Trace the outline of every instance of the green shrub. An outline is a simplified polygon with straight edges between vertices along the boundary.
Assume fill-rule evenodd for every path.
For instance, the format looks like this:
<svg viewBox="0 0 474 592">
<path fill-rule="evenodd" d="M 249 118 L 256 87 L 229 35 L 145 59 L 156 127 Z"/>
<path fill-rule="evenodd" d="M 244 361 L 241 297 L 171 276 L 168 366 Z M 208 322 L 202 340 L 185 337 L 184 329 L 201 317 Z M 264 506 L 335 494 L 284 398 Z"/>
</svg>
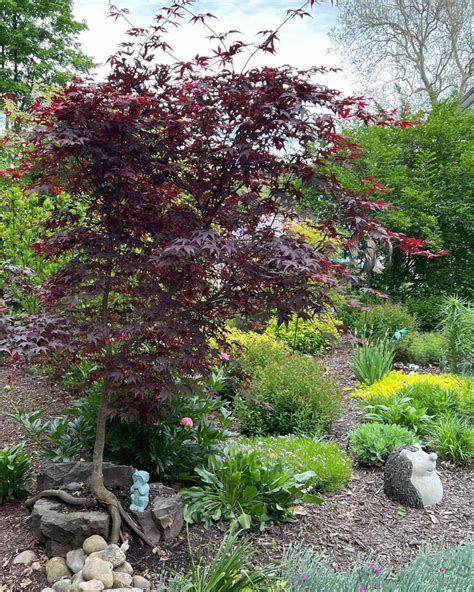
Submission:
<svg viewBox="0 0 474 592">
<path fill-rule="evenodd" d="M 432 332 L 434 333 L 415 333 L 412 338 L 406 350 L 405 361 L 422 366 L 433 365 L 437 366 L 442 362 L 444 346 L 445 341 L 443 336 L 439 333 Z"/>
<path fill-rule="evenodd" d="M 402 426 L 416 433 L 423 434 L 427 432 L 430 422 L 433 417 L 427 413 L 427 408 L 416 405 L 411 397 L 397 394 L 387 401 L 385 397 L 378 402 L 375 400 L 371 401 L 367 404 L 363 405 L 363 409 L 366 419 L 372 422 L 376 422 L 386 424 L 394 424 Z"/>
<path fill-rule="evenodd" d="M 162 576 L 153 592 L 249 592 L 268 591 L 268 585 L 277 573 L 277 566 L 270 565 L 262 568 L 248 567 L 252 562 L 254 551 L 252 547 L 247 541 L 237 541 L 239 533 L 230 531 L 224 538 L 211 564 L 207 565 L 201 562 L 196 563 L 191 552 L 192 569 L 187 575 L 175 574 L 167 583 Z"/>
<path fill-rule="evenodd" d="M 16 310 L 29 313 L 37 312 L 39 307 L 38 294 L 36 288 L 54 273 L 58 271 L 67 260 L 67 256 L 63 256 L 54 260 L 48 259 L 34 252 L 30 246 L 44 236 L 46 231 L 41 223 L 50 216 L 54 206 L 51 199 L 42 195 L 23 192 L 20 186 L 12 184 L 5 188 L 0 188 L 0 252 L 2 264 L 0 268 L 0 287 L 2 291 L 8 293 L 12 307 Z M 67 194 L 63 193 L 55 198 L 58 205 L 79 214 L 80 202 L 76 199 L 74 206 L 71 199 Z"/>
<path fill-rule="evenodd" d="M 185 504 L 185 518 L 188 523 L 203 523 L 208 527 L 214 521 L 226 520 L 237 523 L 243 528 L 263 529 L 267 523 L 276 520 L 292 520 L 291 508 L 299 499 L 321 504 L 321 499 L 306 492 L 309 482 L 314 476 L 313 472 L 296 474 L 282 460 L 270 461 L 255 451 L 250 452 L 236 444 L 224 449 L 221 453 L 209 456 L 207 468 L 199 467 L 195 469 L 202 485 L 181 490 L 179 493 Z"/>
<path fill-rule="evenodd" d="M 156 424 L 146 424 L 136 421 L 123 421 L 117 418 L 108 418 L 104 456 L 105 460 L 137 466 L 151 473 L 153 477 L 165 480 L 182 480 L 195 479 L 194 468 L 198 465 L 206 462 L 209 454 L 215 451 L 215 446 L 227 440 L 230 435 L 229 428 L 231 423 L 230 412 L 222 401 L 203 392 L 189 395 L 178 394 L 169 401 L 164 409 L 164 415 Z M 36 442 L 41 448 L 44 457 L 55 462 L 72 460 L 78 456 L 91 458 L 95 435 L 98 393 L 91 393 L 88 398 L 79 400 L 67 411 L 63 419 L 41 420 L 42 411 L 29 414 L 18 408 L 14 414 L 10 414 Z M 189 417 L 194 421 L 191 429 L 182 426 L 180 422 L 183 417 Z"/>
<path fill-rule="evenodd" d="M 425 408 L 427 415 L 438 416 L 448 413 L 453 413 L 462 415 L 462 410 L 468 406 L 465 402 L 469 398 L 474 401 L 474 383 L 471 385 L 468 384 L 462 385 L 457 390 L 422 382 L 402 388 L 395 396 L 400 397 L 409 397 L 418 409 Z"/>
<path fill-rule="evenodd" d="M 28 479 L 28 474 L 31 464 L 31 457 L 30 453 L 24 450 L 24 444 L 20 443 L 11 447 L 3 448 L 0 452 L 0 503 L 17 499 L 22 498 L 28 495 L 27 485 Z"/>
<path fill-rule="evenodd" d="M 389 454 L 395 450 L 404 446 L 415 443 L 415 435 L 407 429 L 401 426 L 395 425 L 375 423 L 366 423 L 349 432 L 350 453 L 362 464 L 367 465 L 378 465 L 384 463 Z"/>
<path fill-rule="evenodd" d="M 424 295 L 421 297 L 405 300 L 404 304 L 412 315 L 416 318 L 420 330 L 424 332 L 428 332 L 436 330 L 440 325 L 442 318 L 441 310 L 444 297 L 443 295 Z"/>
<path fill-rule="evenodd" d="M 381 380 L 369 386 L 361 386 L 352 394 L 363 399 L 370 399 L 375 396 L 381 396 L 390 397 L 397 393 L 404 387 L 422 384 L 427 385 L 427 388 L 432 387 L 441 387 L 453 391 L 457 397 L 463 397 L 474 388 L 474 380 L 466 377 L 462 377 L 451 374 L 419 374 L 413 373 L 407 374 L 400 371 L 392 371 Z"/>
<path fill-rule="evenodd" d="M 359 383 L 369 385 L 380 380 L 389 373 L 392 367 L 394 356 L 394 348 L 389 344 L 387 340 L 383 339 L 381 340 L 367 341 L 354 349 L 353 356 L 353 370 Z"/>
<path fill-rule="evenodd" d="M 327 427 L 340 413 L 340 395 L 336 382 L 326 375 L 323 369 L 314 358 L 296 353 L 285 355 L 278 360 L 257 368 L 253 377 L 253 383 L 246 398 L 237 397 L 235 401 L 235 413 L 239 420 L 242 433 L 250 435 L 283 435 L 293 433 L 312 435 L 322 435 Z"/>
<path fill-rule="evenodd" d="M 315 317 L 307 320 L 297 318 L 293 318 L 286 324 L 278 325 L 276 319 L 272 319 L 269 323 L 266 332 L 275 337 L 285 342 L 288 347 L 299 352 L 309 354 L 316 354 L 331 347 L 336 342 L 340 340 L 340 333 L 338 330 L 339 323 L 329 314 L 324 314 L 319 317 Z"/>
<path fill-rule="evenodd" d="M 314 475 L 308 482 L 314 490 L 325 492 L 335 492 L 342 488 L 350 478 L 351 472 L 351 460 L 344 454 L 334 442 L 324 442 L 307 437 L 286 436 L 266 437 L 243 439 L 243 443 L 247 445 L 252 449 L 258 451 L 272 461 L 276 459 L 282 460 L 291 467 L 295 473 L 302 473 L 308 471 L 314 471 Z"/>
<path fill-rule="evenodd" d="M 469 426 L 462 419 L 450 415 L 446 415 L 433 423 L 430 433 L 430 443 L 441 459 L 451 461 L 456 464 L 464 464 L 470 461 L 474 456 L 474 429 Z"/>
<path fill-rule="evenodd" d="M 398 340 L 394 345 L 398 358 L 403 359 L 410 346 L 413 336 L 417 329 L 417 324 L 416 320 L 403 305 L 386 302 L 382 304 L 370 305 L 368 312 L 363 312 L 356 318 L 354 330 L 358 336 L 363 336 L 381 340 L 384 339 L 390 339 L 397 330 L 404 328 L 408 330 L 407 335 Z"/>
<path fill-rule="evenodd" d="M 390 571 L 390 566 L 373 558 L 369 561 L 357 565 L 349 572 L 335 572 L 328 559 L 321 557 L 313 548 L 306 548 L 298 542 L 288 547 L 283 558 L 280 576 L 288 583 L 288 589 L 292 592 L 307 592 L 311 591 L 338 592 L 374 591 L 379 590 L 383 592 L 465 592 L 472 589 L 473 567 L 472 560 L 474 545 L 466 545 L 457 549 L 448 549 L 434 552 L 427 549 L 394 576 Z"/>
<path fill-rule="evenodd" d="M 443 364 L 450 372 L 470 375 L 474 375 L 474 307 L 457 297 L 449 297 L 443 305 L 442 312 L 443 317 L 441 322 L 442 332 L 444 339 Z"/>
<path fill-rule="evenodd" d="M 231 345 L 234 357 L 238 358 L 244 371 L 252 376 L 258 369 L 271 363 L 286 359 L 291 352 L 285 343 L 267 333 L 261 334 L 254 332 L 244 332 L 234 328 L 229 329 L 227 337 Z"/>
</svg>

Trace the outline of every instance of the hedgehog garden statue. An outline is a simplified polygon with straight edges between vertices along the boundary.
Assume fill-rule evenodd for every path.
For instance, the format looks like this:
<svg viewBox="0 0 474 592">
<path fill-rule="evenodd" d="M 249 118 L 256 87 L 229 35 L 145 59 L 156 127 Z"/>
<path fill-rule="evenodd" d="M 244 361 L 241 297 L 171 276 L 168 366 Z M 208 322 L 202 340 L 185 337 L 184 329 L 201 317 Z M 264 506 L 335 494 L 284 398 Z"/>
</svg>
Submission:
<svg viewBox="0 0 474 592">
<path fill-rule="evenodd" d="M 437 457 L 435 453 L 425 453 L 419 444 L 406 446 L 392 453 L 387 460 L 384 471 L 384 492 L 391 499 L 409 507 L 422 508 L 440 503 L 443 496 L 443 487 L 439 476 L 435 469 Z"/>
</svg>

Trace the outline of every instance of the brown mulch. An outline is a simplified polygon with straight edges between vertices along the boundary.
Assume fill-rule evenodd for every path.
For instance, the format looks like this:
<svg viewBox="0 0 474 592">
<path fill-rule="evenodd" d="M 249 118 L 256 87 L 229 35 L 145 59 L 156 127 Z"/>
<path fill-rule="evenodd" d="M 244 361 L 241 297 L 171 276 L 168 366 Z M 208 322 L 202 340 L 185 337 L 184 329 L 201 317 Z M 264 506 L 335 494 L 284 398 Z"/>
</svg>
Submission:
<svg viewBox="0 0 474 592">
<path fill-rule="evenodd" d="M 467 541 L 474 531 L 473 509 L 474 474 L 471 467 L 460 469 L 441 462 L 439 471 L 445 490 L 445 497 L 441 505 L 429 510 L 403 509 L 386 498 L 383 492 L 383 471 L 354 467 L 352 479 L 344 489 L 336 494 L 327 496 L 322 506 L 303 505 L 301 509 L 302 513 L 294 523 L 274 524 L 261 534 L 249 534 L 257 552 L 255 561 L 261 565 L 281 558 L 285 546 L 292 542 L 301 542 L 330 557 L 335 569 L 345 569 L 354 564 L 358 558 L 374 553 L 380 563 L 389 563 L 396 568 L 412 559 L 421 545 L 444 543 L 455 546 Z M 38 568 L 44 566 L 46 559 L 41 547 L 32 538 L 25 524 L 28 514 L 22 503 L 0 504 L 0 592 L 39 591 L 47 585 L 43 571 L 11 564 L 14 558 L 22 550 L 33 549 L 39 558 Z M 223 534 L 216 528 L 207 530 L 199 526 L 194 526 L 189 529 L 189 543 L 185 530 L 177 539 L 152 550 L 134 539 L 127 555 L 137 573 L 153 577 L 165 568 L 184 570 L 190 566 L 189 547 L 196 558 L 202 555 L 212 558 Z M 329 437 L 345 448 L 347 444 L 347 431 L 361 423 L 362 415 L 349 391 L 356 386 L 350 368 L 350 343 L 344 339 L 323 361 L 347 391 L 343 399 L 343 416 L 332 426 Z M 31 411 L 43 408 L 48 417 L 59 416 L 68 403 L 66 395 L 51 385 L 45 377 L 34 374 L 19 374 L 13 381 L 11 394 L 17 405 Z M 24 439 L 19 427 L 3 414 L 11 409 L 6 396 L 0 398 L 0 446 L 9 446 Z M 35 472 L 41 469 L 42 464 L 36 446 L 27 444 L 33 455 Z M 10 381 L 7 371 L 0 367 L 0 394 Z"/>
</svg>

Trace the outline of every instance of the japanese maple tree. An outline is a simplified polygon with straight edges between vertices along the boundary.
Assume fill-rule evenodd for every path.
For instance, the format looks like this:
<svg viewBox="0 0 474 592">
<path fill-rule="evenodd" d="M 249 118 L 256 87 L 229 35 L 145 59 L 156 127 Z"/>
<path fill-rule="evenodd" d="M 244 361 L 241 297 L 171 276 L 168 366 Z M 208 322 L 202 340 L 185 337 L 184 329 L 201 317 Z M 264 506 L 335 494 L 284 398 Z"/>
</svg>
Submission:
<svg viewBox="0 0 474 592">
<path fill-rule="evenodd" d="M 354 117 L 369 123 L 378 121 L 360 97 L 346 98 L 313 80 L 324 68 L 301 71 L 288 67 L 236 68 L 234 60 L 244 52 L 274 51 L 275 32 L 265 32 L 261 43 L 253 47 L 228 35 L 214 35 L 214 49 L 206 56 L 198 56 L 188 62 L 170 59 L 171 49 L 166 40 L 167 27 L 186 15 L 196 22 L 209 17 L 190 13 L 190 0 L 181 0 L 159 13 L 150 29 L 130 29 L 130 39 L 110 61 L 111 72 L 105 81 L 73 81 L 53 96 L 51 102 L 37 103 L 32 107 L 28 149 L 23 166 L 42 190 L 62 188 L 81 201 L 85 217 L 57 208 L 46 224 L 49 236 L 35 247 L 47 259 L 69 254 L 69 262 L 42 287 L 43 312 L 29 318 L 15 338 L 16 352 L 42 356 L 54 349 L 93 360 L 96 368 L 89 378 L 102 384 L 90 491 L 112 514 L 111 541 L 119 540 L 122 519 L 138 531 L 115 497 L 103 484 L 102 463 L 107 414 L 114 410 L 126 418 L 138 417 L 145 421 L 155 421 L 161 405 L 176 390 L 176 378 L 180 376 L 180 387 L 197 372 L 205 372 L 210 362 L 209 337 L 225 340 L 225 322 L 237 314 L 251 317 L 269 309 L 282 323 L 293 315 L 311 315 L 325 308 L 329 291 L 349 277 L 347 269 L 335 261 L 332 244 L 341 227 L 351 232 L 353 240 L 392 240 L 416 251 L 420 246 L 384 229 L 370 214 L 388 205 L 343 189 L 333 175 L 324 174 L 328 160 L 355 157 L 358 148 L 336 133 L 337 117 Z M 290 218 L 299 194 L 294 183 L 299 178 L 331 196 L 334 206 L 316 223 L 323 235 L 319 250 L 309 246 L 302 238 L 285 230 L 284 218 Z"/>
</svg>

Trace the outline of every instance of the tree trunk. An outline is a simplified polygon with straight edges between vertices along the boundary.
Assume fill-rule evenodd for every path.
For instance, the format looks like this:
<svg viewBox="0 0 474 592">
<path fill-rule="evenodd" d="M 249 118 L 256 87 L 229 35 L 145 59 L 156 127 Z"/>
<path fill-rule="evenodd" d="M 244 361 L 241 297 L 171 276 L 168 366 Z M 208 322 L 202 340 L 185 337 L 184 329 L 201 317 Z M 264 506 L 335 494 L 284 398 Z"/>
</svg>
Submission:
<svg viewBox="0 0 474 592">
<path fill-rule="evenodd" d="M 92 470 L 90 485 L 92 493 L 97 500 L 107 505 L 112 521 L 110 540 L 111 543 L 117 543 L 120 537 L 121 523 L 119 503 L 115 495 L 105 487 L 103 479 L 103 457 L 105 442 L 106 416 L 111 394 L 111 382 L 106 380 L 103 387 L 97 416 L 96 435 L 93 453 Z"/>
</svg>

